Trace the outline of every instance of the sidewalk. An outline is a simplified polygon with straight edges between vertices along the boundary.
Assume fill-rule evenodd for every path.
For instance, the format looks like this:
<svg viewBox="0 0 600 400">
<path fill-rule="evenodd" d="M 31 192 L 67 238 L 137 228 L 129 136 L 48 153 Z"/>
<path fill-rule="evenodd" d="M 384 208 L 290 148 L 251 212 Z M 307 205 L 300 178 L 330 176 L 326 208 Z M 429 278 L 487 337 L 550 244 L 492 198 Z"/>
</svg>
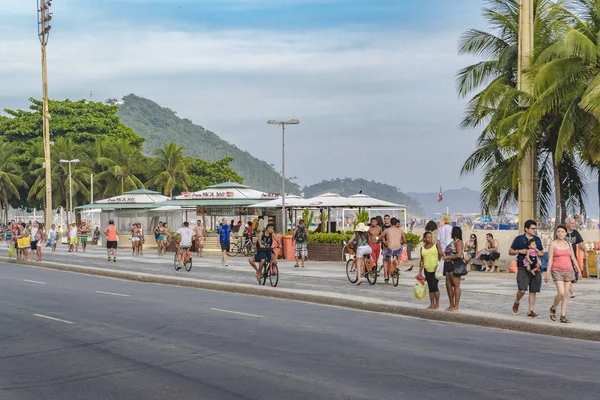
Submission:
<svg viewBox="0 0 600 400">
<path fill-rule="evenodd" d="M 358 287 L 350 283 L 346 277 L 345 263 L 307 262 L 306 269 L 294 268 L 294 262 L 279 261 L 280 271 L 279 284 L 274 293 L 265 288 L 261 288 L 262 292 L 257 292 L 258 286 L 253 277 L 253 271 L 245 258 L 230 258 L 228 267 L 222 266 L 219 258 L 211 255 L 201 258 L 195 257 L 192 272 L 174 271 L 172 253 L 159 258 L 154 249 L 140 257 L 134 257 L 122 250 L 117 262 L 107 262 L 105 249 L 90 247 L 87 252 L 68 253 L 65 248 L 59 248 L 56 253 L 45 251 L 43 265 L 51 263 L 133 273 L 157 280 L 160 276 L 166 279 L 184 278 L 187 286 L 194 286 L 193 281 L 203 282 L 207 289 L 206 283 L 214 282 L 216 290 L 225 290 L 226 284 L 249 293 L 280 297 L 286 291 L 295 300 L 303 300 L 302 295 L 319 297 L 318 303 L 327 297 L 335 300 L 330 304 L 339 305 L 345 300 L 366 304 L 376 305 L 367 310 L 389 312 L 384 305 L 401 307 L 413 310 L 409 315 L 433 319 L 468 323 L 469 317 L 488 318 L 505 321 L 504 325 L 486 325 L 520 330 L 533 331 L 518 326 L 536 327 L 542 333 L 560 332 L 579 329 L 597 331 L 600 337 L 600 315 L 596 312 L 600 302 L 600 280 L 587 279 L 575 285 L 577 298 L 570 300 L 568 315 L 573 322 L 569 326 L 550 321 L 548 317 L 550 305 L 555 294 L 554 284 L 544 284 L 538 298 L 536 310 L 543 318 L 530 321 L 525 315 L 527 311 L 527 295 L 522 302 L 520 314 L 513 316 L 511 310 L 516 290 L 515 274 L 501 273 L 494 274 L 471 272 L 462 284 L 461 313 L 423 310 L 429 305 L 429 301 L 418 301 L 413 298 L 413 287 L 418 269 L 416 262 L 412 272 L 404 272 L 411 264 L 401 264 L 402 273 L 399 287 L 384 283 L 382 275 L 374 287 L 365 282 Z M 442 283 L 441 309 L 446 308 L 449 303 Z"/>
</svg>

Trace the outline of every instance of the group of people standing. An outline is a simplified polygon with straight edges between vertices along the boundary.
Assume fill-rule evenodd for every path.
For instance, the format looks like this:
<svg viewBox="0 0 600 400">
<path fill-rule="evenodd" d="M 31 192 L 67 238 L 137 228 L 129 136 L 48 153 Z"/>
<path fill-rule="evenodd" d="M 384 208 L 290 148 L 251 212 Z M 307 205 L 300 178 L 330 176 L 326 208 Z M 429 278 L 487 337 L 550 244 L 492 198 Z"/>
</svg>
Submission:
<svg viewBox="0 0 600 400">
<path fill-rule="evenodd" d="M 569 217 L 566 224 L 556 226 L 553 239 L 548 247 L 548 265 L 544 276 L 540 260 L 545 254 L 541 239 L 537 234 L 537 222 L 531 219 L 524 223 L 524 233 L 514 239 L 508 252 L 509 256 L 516 256 L 517 270 L 517 290 L 511 311 L 515 314 L 519 313 L 521 299 L 529 292 L 527 318 L 541 318 L 535 311 L 536 298 L 542 287 L 542 281 L 548 283 L 553 280 L 557 292 L 549 312 L 550 319 L 556 322 L 558 309 L 560 305 L 560 323 L 570 323 L 566 315 L 569 298 L 575 297 L 571 286 L 583 277 L 583 270 L 576 257 L 578 247 L 585 252 L 584 240 L 575 228 L 575 220 Z M 469 261 L 477 256 L 486 264 L 485 270 L 494 271 L 493 263 L 501 256 L 498 242 L 489 232 L 486 236 L 486 247 L 480 251 L 477 246 L 477 237 L 472 234 L 468 243 L 464 244 L 461 227 L 452 226 L 450 217 L 446 215 L 440 228 L 433 220 L 428 223 L 423 238 L 419 275 L 424 274 L 429 290 L 430 304 L 429 309 L 438 309 L 440 297 L 439 291 L 440 267 L 442 267 L 450 306 L 444 310 L 452 312 L 459 310 L 461 295 L 461 282 L 465 277 L 456 274 L 456 263 L 464 263 L 467 267 Z"/>
</svg>

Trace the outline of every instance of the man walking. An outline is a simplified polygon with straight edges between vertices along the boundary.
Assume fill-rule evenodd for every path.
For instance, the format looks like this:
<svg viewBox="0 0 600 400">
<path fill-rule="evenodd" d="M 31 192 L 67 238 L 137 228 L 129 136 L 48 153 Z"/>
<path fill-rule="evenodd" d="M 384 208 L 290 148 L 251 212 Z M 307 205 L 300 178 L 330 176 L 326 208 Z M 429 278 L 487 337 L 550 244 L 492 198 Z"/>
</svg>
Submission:
<svg viewBox="0 0 600 400">
<path fill-rule="evenodd" d="M 227 223 L 227 219 L 223 217 L 222 222 L 219 228 L 219 237 L 220 245 L 222 253 L 222 264 L 227 267 L 228 266 L 227 259 L 227 255 L 230 250 L 231 232 L 231 227 Z"/>
<path fill-rule="evenodd" d="M 567 236 L 565 238 L 566 241 L 571 244 L 574 256 L 578 260 L 577 253 L 577 248 L 581 249 L 583 253 L 583 266 L 579 265 L 579 261 L 577 267 L 579 270 L 579 279 L 583 278 L 583 272 L 587 270 L 587 251 L 585 247 L 584 240 L 580 233 L 576 230 L 577 222 L 575 218 L 570 217 L 566 219 L 567 232 Z M 570 297 L 574 299 L 575 295 L 573 285 L 571 285 Z"/>
<path fill-rule="evenodd" d="M 406 236 L 402 229 L 397 227 L 398 220 L 395 218 L 391 218 L 391 226 L 384 231 L 382 237 L 383 243 L 386 247 L 383 255 L 384 273 L 385 283 L 388 283 L 390 275 L 398 268 L 398 261 L 402 254 L 403 248 L 406 243 Z"/>
<path fill-rule="evenodd" d="M 298 225 L 294 230 L 293 234 L 292 243 L 294 246 L 295 264 L 295 268 L 299 268 L 299 259 L 302 268 L 306 267 L 305 266 L 305 259 L 308 254 L 307 250 L 307 246 L 309 239 L 309 235 L 308 230 L 305 225 L 305 221 L 302 219 L 300 219 Z"/>
<path fill-rule="evenodd" d="M 519 310 L 520 301 L 526 292 L 529 291 L 529 310 L 527 316 L 530 318 L 541 318 L 534 311 L 537 293 L 541 292 L 542 279 L 542 275 L 541 271 L 533 272 L 529 272 L 523 262 L 527 256 L 528 250 L 528 243 L 530 239 L 534 239 L 537 247 L 538 257 L 544 256 L 543 246 L 540 238 L 536 235 L 537 229 L 537 223 L 533 220 L 527 220 L 524 225 L 525 230 L 524 234 L 516 237 L 513 242 L 509 251 L 509 255 L 513 256 L 517 256 L 517 268 L 518 266 L 517 278 L 518 292 L 517 290 L 515 301 L 512 308 L 513 313 L 517 314 Z"/>
<path fill-rule="evenodd" d="M 107 237 L 106 240 L 106 244 L 108 259 L 108 261 L 111 261 L 111 254 L 115 263 L 116 261 L 116 255 L 118 244 L 118 231 L 115 225 L 113 220 L 109 220 L 109 224 L 104 233 Z"/>
</svg>

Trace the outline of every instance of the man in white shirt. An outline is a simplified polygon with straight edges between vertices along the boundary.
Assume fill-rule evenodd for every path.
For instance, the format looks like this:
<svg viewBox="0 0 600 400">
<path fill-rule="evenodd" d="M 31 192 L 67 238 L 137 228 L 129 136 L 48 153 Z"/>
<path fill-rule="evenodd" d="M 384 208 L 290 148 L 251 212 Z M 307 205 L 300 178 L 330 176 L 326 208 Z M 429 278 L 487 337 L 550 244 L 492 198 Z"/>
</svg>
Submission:
<svg viewBox="0 0 600 400">
<path fill-rule="evenodd" d="M 443 224 L 438 230 L 438 234 L 437 239 L 443 252 L 446 248 L 452 241 L 451 233 L 452 231 L 452 219 L 449 215 L 445 215 L 443 219 Z"/>
<path fill-rule="evenodd" d="M 195 236 L 195 232 L 189 227 L 189 223 L 187 221 L 183 223 L 183 227 L 178 229 L 177 234 L 179 234 L 180 238 L 178 257 L 179 262 L 181 263 L 183 262 L 182 258 L 184 250 L 189 250 L 192 246 L 193 241 Z"/>
</svg>

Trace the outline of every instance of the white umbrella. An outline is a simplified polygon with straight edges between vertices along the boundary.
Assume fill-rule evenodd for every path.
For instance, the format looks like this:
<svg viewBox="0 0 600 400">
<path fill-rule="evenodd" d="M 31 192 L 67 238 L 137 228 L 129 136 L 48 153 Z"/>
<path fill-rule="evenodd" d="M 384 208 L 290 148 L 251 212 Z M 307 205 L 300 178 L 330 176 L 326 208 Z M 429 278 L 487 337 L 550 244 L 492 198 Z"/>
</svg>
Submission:
<svg viewBox="0 0 600 400">
<path fill-rule="evenodd" d="M 348 207 L 349 199 L 341 196 L 339 194 L 331 193 L 328 193 L 309 199 L 309 205 L 313 207 L 321 208 L 325 208 Z"/>
<path fill-rule="evenodd" d="M 311 207 L 310 200 L 301 197 L 296 195 L 286 195 L 285 202 L 285 206 L 291 208 L 300 208 Z M 253 208 L 280 208 L 282 203 L 280 199 L 270 200 L 252 205 Z"/>
<path fill-rule="evenodd" d="M 386 201 L 373 198 L 364 194 L 357 194 L 349 197 L 349 204 L 354 207 L 382 208 L 393 208 L 402 207 L 400 205 Z"/>
</svg>

